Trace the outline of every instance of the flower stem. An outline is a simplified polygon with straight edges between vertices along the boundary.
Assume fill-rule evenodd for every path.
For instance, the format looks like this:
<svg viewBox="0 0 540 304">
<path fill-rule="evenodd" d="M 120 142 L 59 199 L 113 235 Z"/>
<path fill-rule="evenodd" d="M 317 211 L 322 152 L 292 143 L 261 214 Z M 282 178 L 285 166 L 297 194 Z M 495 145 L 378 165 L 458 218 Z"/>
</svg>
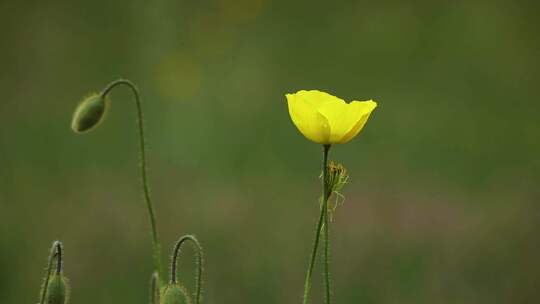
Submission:
<svg viewBox="0 0 540 304">
<path fill-rule="evenodd" d="M 203 260 L 203 251 L 201 246 L 199 242 L 195 236 L 191 235 L 184 235 L 179 239 L 174 248 L 172 257 L 171 261 L 170 272 L 170 284 L 177 284 L 177 272 L 178 258 L 181 248 L 184 243 L 188 241 L 192 243 L 196 250 L 196 271 L 197 271 L 195 279 L 196 283 L 195 302 L 196 304 L 200 304 L 201 300 L 202 292 L 202 282 Z"/>
<path fill-rule="evenodd" d="M 325 289 L 326 293 L 325 302 L 326 304 L 330 304 L 331 300 L 330 272 L 329 267 L 330 267 L 329 258 L 329 246 L 330 248 L 329 239 L 329 214 L 327 206 L 327 203 L 329 196 L 328 192 L 324 200 L 325 201 L 324 205 L 325 215 L 325 221 L 323 229 L 324 229 L 324 267 Z"/>
<path fill-rule="evenodd" d="M 331 146 L 329 145 L 323 145 L 323 162 L 322 166 L 323 174 L 323 193 L 321 211 L 316 229 L 315 236 L 314 244 L 311 255 L 310 262 L 306 275 L 304 287 L 303 304 L 307 304 L 311 287 L 313 268 L 314 268 L 321 231 L 323 227 L 323 221 L 326 219 L 327 222 L 327 211 L 328 189 L 327 185 L 328 177 L 327 167 L 329 150 Z M 329 294 L 329 282 L 328 271 L 326 271 L 325 274 L 327 285 L 327 294 Z M 324 257 L 327 257 L 326 253 Z"/>
<path fill-rule="evenodd" d="M 157 272 L 153 272 L 151 279 L 150 290 L 150 304 L 159 304 L 160 300 L 159 282 L 159 278 Z"/>
<path fill-rule="evenodd" d="M 145 142 L 142 107 L 137 87 L 130 81 L 125 79 L 119 79 L 109 84 L 101 93 L 104 98 L 114 87 L 121 85 L 126 85 L 131 89 L 135 98 L 137 109 L 138 121 L 140 160 L 141 158 L 140 171 L 142 179 L 142 183 L 146 204 L 151 226 L 154 264 L 155 271 L 159 274 L 159 278 L 163 278 L 161 266 L 161 247 L 159 241 L 155 213 L 149 192 L 149 188 L 147 178 L 146 165 Z"/>
<path fill-rule="evenodd" d="M 48 262 L 47 271 L 42 288 L 41 293 L 40 300 L 39 304 L 45 304 L 46 293 L 49 282 L 50 277 L 53 270 L 52 268 L 55 257 L 56 260 L 55 274 L 59 275 L 62 271 L 62 259 L 63 255 L 62 244 L 60 241 L 56 241 L 51 245 L 50 253 L 48 258 Z"/>
</svg>

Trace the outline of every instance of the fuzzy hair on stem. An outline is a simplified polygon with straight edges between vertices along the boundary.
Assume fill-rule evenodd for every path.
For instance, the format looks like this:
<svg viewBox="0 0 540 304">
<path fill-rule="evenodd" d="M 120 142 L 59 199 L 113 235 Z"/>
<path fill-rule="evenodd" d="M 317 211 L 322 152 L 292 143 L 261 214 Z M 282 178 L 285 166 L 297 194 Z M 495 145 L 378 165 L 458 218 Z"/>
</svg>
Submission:
<svg viewBox="0 0 540 304">
<path fill-rule="evenodd" d="M 53 264 L 56 257 L 56 261 L 55 274 L 59 276 L 62 272 L 63 262 L 63 244 L 59 241 L 54 241 L 51 247 L 50 252 L 48 258 L 48 262 L 46 270 L 46 273 L 41 290 L 40 300 L 39 304 L 45 304 L 45 299 L 49 283 L 53 268 Z"/>
<path fill-rule="evenodd" d="M 194 295 L 196 304 L 200 304 L 202 295 L 202 283 L 203 261 L 203 251 L 201 246 L 197 238 L 193 235 L 183 235 L 177 242 L 173 250 L 173 255 L 171 259 L 170 272 L 170 284 L 177 284 L 177 270 L 178 260 L 182 245 L 186 242 L 191 242 L 196 250 L 196 257 L 195 261 L 196 267 L 197 272 L 195 277 L 196 285 L 196 290 Z"/>
</svg>

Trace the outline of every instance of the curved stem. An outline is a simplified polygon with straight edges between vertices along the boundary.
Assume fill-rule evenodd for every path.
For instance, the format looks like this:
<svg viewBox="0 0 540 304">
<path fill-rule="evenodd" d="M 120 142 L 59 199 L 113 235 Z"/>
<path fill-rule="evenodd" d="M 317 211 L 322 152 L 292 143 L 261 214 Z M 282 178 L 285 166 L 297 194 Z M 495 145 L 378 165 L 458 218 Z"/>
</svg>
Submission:
<svg viewBox="0 0 540 304">
<path fill-rule="evenodd" d="M 177 283 L 177 272 L 178 256 L 180 252 L 181 247 L 186 241 L 190 241 L 194 246 L 196 250 L 197 254 L 196 259 L 196 265 L 197 269 L 196 282 L 195 303 L 199 304 L 201 300 L 202 279 L 203 259 L 203 253 L 202 248 L 195 236 L 191 235 L 185 235 L 180 238 L 176 244 L 174 248 L 173 255 L 171 263 L 171 270 L 170 283 L 173 284 Z"/>
<path fill-rule="evenodd" d="M 161 250 L 156 223 L 156 218 L 152 202 L 150 197 L 147 176 L 145 147 L 145 142 L 142 107 L 137 87 L 130 81 L 125 79 L 120 79 L 111 83 L 102 91 L 101 95 L 104 99 L 109 94 L 112 89 L 119 85 L 127 85 L 132 91 L 136 101 L 138 120 L 140 157 L 141 161 L 140 167 L 142 180 L 142 184 L 148 213 L 150 221 L 152 232 L 153 254 L 155 271 L 161 276 L 162 271 L 161 266 Z"/>
<path fill-rule="evenodd" d="M 306 275 L 304 287 L 303 304 L 308 304 L 309 292 L 311 288 L 312 275 L 317 253 L 318 246 L 320 238 L 321 231 L 323 228 L 323 221 L 325 220 L 327 212 L 328 191 L 327 186 L 328 174 L 327 170 L 328 156 L 330 145 L 323 145 L 323 162 L 322 166 L 323 174 L 323 193 L 321 210 L 315 234 L 314 245 L 311 254 L 310 263 Z"/>
<path fill-rule="evenodd" d="M 52 245 L 56 247 L 56 251 L 55 255 L 56 259 L 56 274 L 60 274 L 62 272 L 63 266 L 63 248 L 61 242 L 57 241 Z"/>
<path fill-rule="evenodd" d="M 52 271 L 52 267 L 54 258 L 56 258 L 56 264 L 55 273 L 59 275 L 62 271 L 62 265 L 63 252 L 62 243 L 59 241 L 54 241 L 51 247 L 50 252 L 48 259 L 48 263 L 46 276 L 42 287 L 40 299 L 40 304 L 44 304 L 45 302 L 46 293 Z"/>
</svg>

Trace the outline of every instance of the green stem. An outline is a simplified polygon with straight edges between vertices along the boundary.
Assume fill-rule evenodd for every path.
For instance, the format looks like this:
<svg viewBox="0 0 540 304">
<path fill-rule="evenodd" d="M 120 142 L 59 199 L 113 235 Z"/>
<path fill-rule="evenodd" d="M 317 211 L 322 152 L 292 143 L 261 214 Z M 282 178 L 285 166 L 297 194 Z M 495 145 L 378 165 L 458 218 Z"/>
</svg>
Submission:
<svg viewBox="0 0 540 304">
<path fill-rule="evenodd" d="M 324 207 L 325 212 L 324 235 L 324 266 L 325 288 L 326 293 L 325 302 L 327 304 L 331 304 L 331 288 L 330 284 L 329 255 L 329 228 L 330 230 L 329 223 L 329 214 L 327 206 L 329 196 L 328 192 L 324 200 L 325 200 Z"/>
<path fill-rule="evenodd" d="M 326 217 L 327 211 L 327 203 L 328 193 L 327 184 L 328 176 L 327 171 L 328 155 L 331 145 L 323 145 L 323 162 L 322 166 L 323 174 L 323 200 L 321 208 L 321 212 L 319 218 L 316 230 L 315 235 L 314 245 L 311 253 L 310 262 L 306 275 L 304 287 L 303 304 L 308 304 L 309 292 L 311 288 L 312 275 L 316 259 L 318 246 L 320 238 L 321 230 L 323 227 L 323 222 Z M 326 287 L 329 288 L 329 285 Z"/>
<path fill-rule="evenodd" d="M 159 241 L 155 214 L 152 202 L 150 197 L 147 176 L 144 132 L 142 106 L 137 87 L 130 81 L 125 79 L 120 79 L 111 83 L 103 90 L 101 94 L 103 98 L 106 97 L 113 88 L 119 85 L 126 85 L 131 89 L 135 98 L 137 109 L 138 118 L 139 140 L 140 144 L 139 146 L 141 163 L 140 166 L 142 180 L 142 184 L 148 213 L 150 221 L 152 232 L 153 255 L 154 261 L 154 267 L 160 278 L 163 278 L 161 266 L 161 247 Z"/>
<path fill-rule="evenodd" d="M 159 304 L 160 301 L 159 296 L 160 296 L 159 291 L 159 280 L 157 272 L 154 272 L 152 275 L 151 279 L 150 290 L 150 304 Z"/>
<path fill-rule="evenodd" d="M 44 282 L 42 287 L 40 299 L 40 304 L 45 304 L 46 293 L 52 271 L 52 267 L 54 258 L 56 258 L 56 266 L 55 271 L 58 276 L 62 271 L 62 257 L 63 253 L 62 248 L 62 244 L 60 241 L 56 241 L 51 245 L 50 253 L 48 258 L 48 262 L 47 271 Z"/>
</svg>

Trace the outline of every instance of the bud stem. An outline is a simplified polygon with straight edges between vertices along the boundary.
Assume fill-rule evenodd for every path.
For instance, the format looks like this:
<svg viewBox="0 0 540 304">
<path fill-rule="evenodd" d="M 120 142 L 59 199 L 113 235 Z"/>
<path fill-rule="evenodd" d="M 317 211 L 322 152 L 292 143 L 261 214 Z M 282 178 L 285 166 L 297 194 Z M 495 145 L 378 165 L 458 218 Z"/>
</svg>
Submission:
<svg viewBox="0 0 540 304">
<path fill-rule="evenodd" d="M 151 226 L 154 264 L 155 271 L 162 277 L 161 260 L 161 252 L 156 222 L 156 218 L 153 205 L 150 197 L 147 176 L 145 146 L 145 140 L 143 122 L 143 114 L 141 102 L 137 88 L 131 81 L 124 79 L 119 79 L 109 84 L 101 93 L 102 97 L 105 98 L 110 92 L 114 88 L 119 85 L 127 85 L 132 91 L 136 101 L 139 135 L 139 146 L 141 163 L 140 164 L 140 171 L 142 179 L 142 183 L 146 204 Z"/>
<path fill-rule="evenodd" d="M 178 258 L 180 251 L 181 247 L 186 241 L 190 241 L 194 246 L 196 250 L 196 265 L 197 269 L 196 282 L 195 303 L 199 304 L 201 300 L 202 279 L 203 259 L 203 253 L 202 248 L 196 237 L 192 235 L 184 235 L 179 239 L 174 248 L 173 255 L 171 263 L 171 267 L 170 284 L 177 284 L 177 270 Z"/>
<path fill-rule="evenodd" d="M 314 268 L 322 228 L 325 232 L 325 252 L 324 256 L 325 264 L 325 280 L 327 304 L 330 302 L 330 283 L 329 274 L 328 251 L 328 229 L 324 228 L 328 226 L 328 206 L 329 190 L 327 186 L 328 180 L 328 172 L 327 168 L 328 164 L 328 155 L 331 145 L 323 145 L 323 162 L 322 166 L 323 174 L 323 179 L 322 183 L 323 187 L 323 193 L 321 210 L 315 234 L 314 244 L 311 255 L 310 262 L 306 275 L 304 287 L 303 304 L 308 304 L 309 292 L 311 288 L 313 268 Z M 324 227 L 322 226 L 324 221 Z"/>
<path fill-rule="evenodd" d="M 55 242 L 56 248 L 56 252 L 55 257 L 57 258 L 56 263 L 56 274 L 60 274 L 62 272 L 63 262 L 63 250 L 62 245 L 59 241 Z"/>
<path fill-rule="evenodd" d="M 324 267 L 325 289 L 326 293 L 325 302 L 327 304 L 331 304 L 331 293 L 330 279 L 330 275 L 329 248 L 330 247 L 329 240 L 329 228 L 330 223 L 329 218 L 328 201 L 331 194 L 328 183 L 328 170 L 325 165 L 323 176 L 323 183 L 324 195 L 323 199 L 324 221 L 324 257 Z"/>
<path fill-rule="evenodd" d="M 159 304 L 160 302 L 159 295 L 160 297 L 159 290 L 159 279 L 157 271 L 152 274 L 151 280 L 150 293 L 150 304 Z"/>
<path fill-rule="evenodd" d="M 54 241 L 51 247 L 50 252 L 48 259 L 47 271 L 44 282 L 42 287 L 40 299 L 40 304 L 44 304 L 45 302 L 46 293 L 52 271 L 54 258 L 56 258 L 56 269 L 55 267 L 56 274 L 60 274 L 62 271 L 62 264 L 63 252 L 62 243 L 59 241 Z"/>
</svg>

